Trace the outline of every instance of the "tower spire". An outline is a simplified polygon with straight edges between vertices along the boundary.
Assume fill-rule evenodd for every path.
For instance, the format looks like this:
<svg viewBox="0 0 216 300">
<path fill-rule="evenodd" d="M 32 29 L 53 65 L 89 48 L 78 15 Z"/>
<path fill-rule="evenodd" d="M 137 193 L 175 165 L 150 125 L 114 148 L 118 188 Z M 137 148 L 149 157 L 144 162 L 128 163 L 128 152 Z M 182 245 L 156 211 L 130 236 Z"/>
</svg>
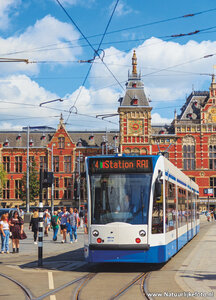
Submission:
<svg viewBox="0 0 216 300">
<path fill-rule="evenodd" d="M 134 49 L 132 60 L 132 75 L 136 77 L 137 77 L 137 61 L 136 52 Z"/>
</svg>

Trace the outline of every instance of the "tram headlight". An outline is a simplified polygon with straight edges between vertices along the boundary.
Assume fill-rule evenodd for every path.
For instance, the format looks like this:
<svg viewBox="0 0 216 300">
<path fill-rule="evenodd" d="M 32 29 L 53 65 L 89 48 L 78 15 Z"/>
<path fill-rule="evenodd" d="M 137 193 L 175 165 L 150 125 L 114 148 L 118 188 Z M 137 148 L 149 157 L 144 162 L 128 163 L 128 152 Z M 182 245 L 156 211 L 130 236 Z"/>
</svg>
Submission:
<svg viewBox="0 0 216 300">
<path fill-rule="evenodd" d="M 146 234 L 145 230 L 140 230 L 139 233 L 140 236 L 142 237 L 146 236 Z"/>
<path fill-rule="evenodd" d="M 98 237 L 99 236 L 99 232 L 96 230 L 95 229 L 92 233 L 92 234 L 94 237 Z"/>
</svg>

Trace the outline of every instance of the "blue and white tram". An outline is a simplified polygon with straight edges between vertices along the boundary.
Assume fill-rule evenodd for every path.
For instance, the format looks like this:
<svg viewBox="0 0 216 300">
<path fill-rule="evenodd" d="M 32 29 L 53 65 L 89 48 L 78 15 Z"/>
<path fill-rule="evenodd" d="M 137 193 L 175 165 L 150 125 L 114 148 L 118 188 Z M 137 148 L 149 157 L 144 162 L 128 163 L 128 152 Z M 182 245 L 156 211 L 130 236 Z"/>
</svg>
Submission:
<svg viewBox="0 0 216 300">
<path fill-rule="evenodd" d="M 115 156 L 104 156 L 86 157 L 86 164 L 87 183 L 88 193 L 88 232 L 85 236 L 85 244 L 84 251 L 86 260 L 90 262 L 123 262 L 146 263 L 161 263 L 167 261 L 198 233 L 200 224 L 199 215 L 197 208 L 197 199 L 199 194 L 198 185 L 177 168 L 168 160 L 162 156 L 135 156 L 117 155 Z"/>
</svg>

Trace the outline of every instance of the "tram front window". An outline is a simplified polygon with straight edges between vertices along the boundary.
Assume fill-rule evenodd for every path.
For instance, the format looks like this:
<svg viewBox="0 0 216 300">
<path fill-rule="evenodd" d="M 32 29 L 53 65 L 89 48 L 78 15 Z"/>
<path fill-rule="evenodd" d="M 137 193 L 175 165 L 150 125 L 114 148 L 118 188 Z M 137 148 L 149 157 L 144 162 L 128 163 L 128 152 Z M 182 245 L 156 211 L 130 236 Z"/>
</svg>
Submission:
<svg viewBox="0 0 216 300">
<path fill-rule="evenodd" d="M 91 220 L 92 224 L 105 224 L 113 222 L 123 222 L 131 224 L 147 224 L 148 220 L 148 215 L 149 199 L 152 174 L 96 174 L 91 176 L 91 208 L 92 216 Z"/>
</svg>

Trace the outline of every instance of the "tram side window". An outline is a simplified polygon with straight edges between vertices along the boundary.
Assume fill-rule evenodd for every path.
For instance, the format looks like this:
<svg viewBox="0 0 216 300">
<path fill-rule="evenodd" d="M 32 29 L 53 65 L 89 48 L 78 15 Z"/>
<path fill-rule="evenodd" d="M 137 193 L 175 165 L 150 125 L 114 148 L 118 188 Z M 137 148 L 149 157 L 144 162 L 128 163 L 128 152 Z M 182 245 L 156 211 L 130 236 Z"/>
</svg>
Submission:
<svg viewBox="0 0 216 300">
<path fill-rule="evenodd" d="M 166 187 L 165 191 L 166 195 L 165 197 L 166 199 L 166 232 L 168 232 L 175 229 L 176 227 L 176 187 L 173 183 L 166 181 Z"/>
<path fill-rule="evenodd" d="M 153 203 L 152 220 L 152 234 L 164 233 L 163 232 L 163 184 L 161 184 L 161 196 L 159 200 L 156 196 L 156 192 L 154 190 Z"/>
<path fill-rule="evenodd" d="M 197 219 L 201 218 L 199 217 L 200 215 L 200 206 L 198 201 L 198 197 L 196 194 L 195 198 L 196 196 L 196 211 Z"/>
<path fill-rule="evenodd" d="M 196 216 L 196 196 L 194 192 L 193 191 L 192 198 L 192 221 L 195 222 Z"/>
<path fill-rule="evenodd" d="M 187 224 L 187 193 L 186 189 L 180 188 L 178 188 L 178 227 L 179 227 L 183 226 Z"/>
<path fill-rule="evenodd" d="M 190 192 L 188 192 L 188 215 L 187 213 L 188 217 L 188 223 L 191 222 L 191 216 L 192 204 L 191 206 L 192 193 Z"/>
</svg>

